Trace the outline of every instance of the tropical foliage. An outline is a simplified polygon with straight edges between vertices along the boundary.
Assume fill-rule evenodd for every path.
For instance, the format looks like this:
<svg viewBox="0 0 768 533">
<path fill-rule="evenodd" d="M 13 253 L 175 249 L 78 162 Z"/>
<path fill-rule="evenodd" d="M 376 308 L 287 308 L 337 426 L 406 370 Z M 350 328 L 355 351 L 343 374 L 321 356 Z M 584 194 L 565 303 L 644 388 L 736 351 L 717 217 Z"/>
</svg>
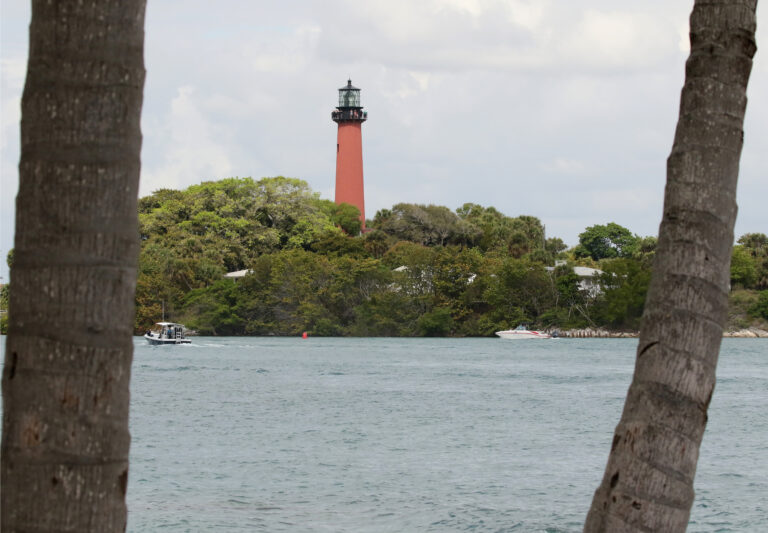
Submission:
<svg viewBox="0 0 768 533">
<path fill-rule="evenodd" d="M 303 180 L 277 177 L 260 179 L 231 178 L 194 185 L 182 191 L 163 189 L 139 200 L 141 251 L 136 296 L 136 331 L 140 333 L 162 317 L 183 322 L 203 335 L 295 335 L 305 331 L 313 335 L 394 336 L 486 336 L 521 323 L 552 329 L 591 327 L 630 330 L 639 328 L 657 239 L 639 236 L 615 223 L 586 227 L 576 248 L 569 250 L 559 237 L 547 237 L 540 219 L 530 216 L 508 217 L 492 207 L 466 203 L 454 211 L 442 206 L 401 203 L 377 212 L 362 235 L 358 208 L 321 199 Z M 765 319 L 768 282 L 768 236 L 754 232 L 743 236 L 734 249 L 731 276 L 739 324 Z M 573 267 L 579 265 L 597 268 L 592 277 L 578 276 Z M 224 277 L 239 270 L 241 277 Z"/>
<path fill-rule="evenodd" d="M 574 259 L 560 238 L 546 238 L 541 220 L 531 216 L 508 217 L 494 208 L 467 203 L 454 212 L 443 206 L 401 203 L 377 212 L 362 235 L 357 208 L 320 199 L 303 180 L 281 177 L 260 179 L 234 178 L 202 183 L 181 191 L 162 189 L 138 202 L 142 245 L 137 296 L 136 330 L 141 331 L 164 314 L 206 335 L 294 335 L 304 331 L 316 335 L 405 336 L 486 335 L 522 322 L 553 328 L 589 326 L 598 321 L 618 327 L 636 326 L 647 286 L 648 261 L 606 264 L 605 296 L 598 298 L 580 289 L 581 280 L 573 271 Z M 224 274 L 241 270 L 242 277 L 228 278 Z"/>
</svg>

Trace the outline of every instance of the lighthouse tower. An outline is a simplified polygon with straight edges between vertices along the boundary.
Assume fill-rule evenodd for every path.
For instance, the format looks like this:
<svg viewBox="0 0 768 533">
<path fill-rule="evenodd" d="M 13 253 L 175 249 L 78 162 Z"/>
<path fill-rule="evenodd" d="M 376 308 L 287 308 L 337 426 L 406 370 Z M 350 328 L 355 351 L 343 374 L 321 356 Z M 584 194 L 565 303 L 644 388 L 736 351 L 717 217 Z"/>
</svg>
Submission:
<svg viewBox="0 0 768 533">
<path fill-rule="evenodd" d="M 347 203 L 356 206 L 359 210 L 364 229 L 365 219 L 361 125 L 367 118 L 367 112 L 363 111 L 360 102 L 360 89 L 353 86 L 348 79 L 348 85 L 339 89 L 339 101 L 338 106 L 332 113 L 332 120 L 338 124 L 335 196 L 335 204 Z"/>
</svg>

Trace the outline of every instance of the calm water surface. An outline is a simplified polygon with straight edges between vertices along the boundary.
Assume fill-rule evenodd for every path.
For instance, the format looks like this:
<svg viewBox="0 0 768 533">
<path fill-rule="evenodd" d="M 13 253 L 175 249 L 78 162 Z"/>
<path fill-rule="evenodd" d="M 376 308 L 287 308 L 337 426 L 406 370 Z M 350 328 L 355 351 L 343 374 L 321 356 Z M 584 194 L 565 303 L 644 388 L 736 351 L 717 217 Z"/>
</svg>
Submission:
<svg viewBox="0 0 768 533">
<path fill-rule="evenodd" d="M 585 339 L 521 342 L 486 339 L 195 338 L 190 346 L 152 347 L 137 338 L 132 383 L 131 433 L 132 437 L 128 532 L 262 531 L 267 532 L 580 532 L 593 493 L 600 480 L 633 367 L 636 340 Z M 725 339 L 718 369 L 718 380 L 696 478 L 696 497 L 689 532 L 768 531 L 768 497 L 768 340 L 759 339 Z"/>
</svg>

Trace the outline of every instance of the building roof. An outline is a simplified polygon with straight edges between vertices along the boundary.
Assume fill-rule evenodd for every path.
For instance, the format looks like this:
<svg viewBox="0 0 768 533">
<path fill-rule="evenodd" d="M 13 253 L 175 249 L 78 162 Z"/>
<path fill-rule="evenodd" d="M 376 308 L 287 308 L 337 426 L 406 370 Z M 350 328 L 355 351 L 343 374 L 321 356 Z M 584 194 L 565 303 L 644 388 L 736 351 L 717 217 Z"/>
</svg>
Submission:
<svg viewBox="0 0 768 533">
<path fill-rule="evenodd" d="M 573 271 L 577 276 L 584 277 L 592 277 L 604 273 L 601 270 L 587 267 L 579 266 L 574 266 Z"/>
<path fill-rule="evenodd" d="M 339 90 L 355 90 L 359 91 L 360 89 L 351 85 L 351 79 L 349 79 L 347 85 L 343 87 L 339 88 Z"/>
<path fill-rule="evenodd" d="M 244 269 L 246 270 L 242 270 L 226 273 L 223 277 L 230 278 L 241 278 L 246 276 L 247 274 L 253 272 L 249 269 Z"/>
<path fill-rule="evenodd" d="M 573 271 L 577 276 L 582 277 L 593 277 L 604 273 L 601 270 L 588 267 L 578 266 L 573 267 Z M 545 269 L 550 272 L 554 271 L 556 267 L 546 266 Z M 556 263 L 556 266 L 561 266 Z"/>
</svg>

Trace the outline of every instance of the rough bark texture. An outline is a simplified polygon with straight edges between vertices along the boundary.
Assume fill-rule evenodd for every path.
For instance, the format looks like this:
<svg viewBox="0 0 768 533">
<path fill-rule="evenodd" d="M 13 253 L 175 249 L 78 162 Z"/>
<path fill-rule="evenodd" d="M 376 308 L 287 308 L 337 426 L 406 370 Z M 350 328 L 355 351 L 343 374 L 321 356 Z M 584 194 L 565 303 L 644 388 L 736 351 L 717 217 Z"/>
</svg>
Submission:
<svg viewBox="0 0 768 533">
<path fill-rule="evenodd" d="M 3 414 L 0 521 L 3 532 L 125 531 L 129 444 L 128 417 L 134 293 L 138 252 L 137 201 L 141 146 L 140 117 L 144 78 L 143 53 L 145 0 L 34 0 L 33 4 L 27 77 L 22 102 L 20 180 L 18 196 L 9 329 L 2 380 Z"/>
<path fill-rule="evenodd" d="M 715 384 L 715 370 L 726 316 L 730 258 L 737 207 L 735 202 L 737 178 L 742 143 L 747 84 L 755 51 L 755 20 L 756 0 L 696 0 L 691 17 L 691 53 L 686 65 L 686 79 L 681 98 L 680 113 L 672 151 L 668 160 L 664 210 L 654 268 L 639 341 L 634 376 L 620 421 L 616 429 L 604 477 L 594 497 L 584 530 L 588 532 L 685 532 L 694 498 L 693 482 L 709 404 Z"/>
</svg>

